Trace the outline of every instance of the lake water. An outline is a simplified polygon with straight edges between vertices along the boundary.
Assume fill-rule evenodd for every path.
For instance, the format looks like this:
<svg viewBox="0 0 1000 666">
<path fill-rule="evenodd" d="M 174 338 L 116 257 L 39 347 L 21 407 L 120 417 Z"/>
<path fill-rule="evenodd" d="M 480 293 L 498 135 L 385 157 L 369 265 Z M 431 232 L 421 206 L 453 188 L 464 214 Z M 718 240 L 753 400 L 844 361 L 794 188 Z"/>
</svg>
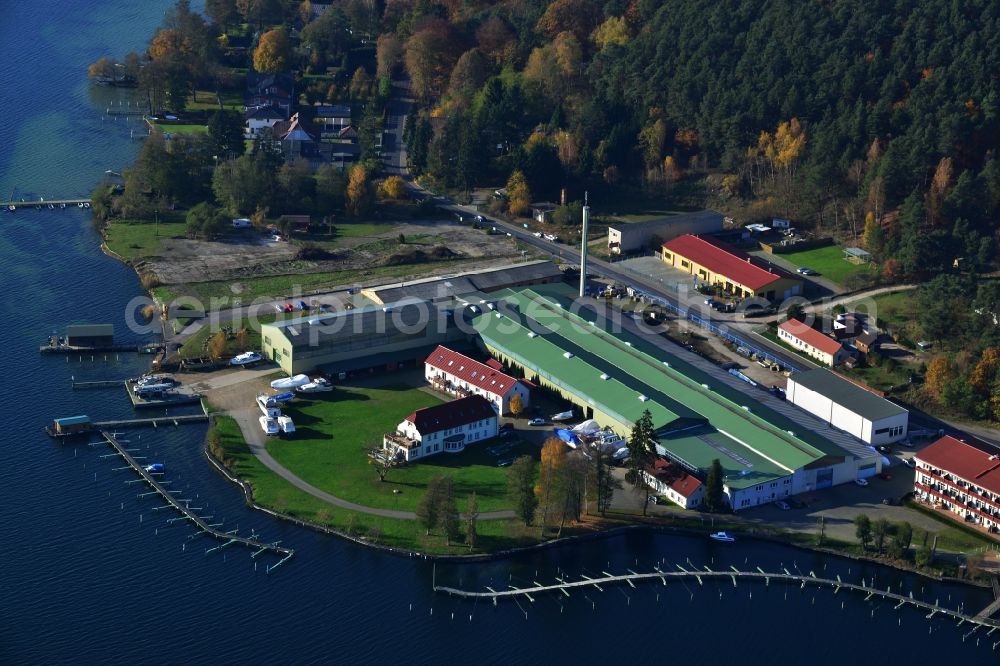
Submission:
<svg viewBox="0 0 1000 666">
<path fill-rule="evenodd" d="M 392 662 L 576 663 L 617 660 L 771 663 L 783 657 L 825 665 L 859 658 L 888 664 L 999 663 L 992 644 L 999 639 L 938 618 L 928 622 L 920 612 L 830 591 L 724 582 L 578 591 L 569 598 L 549 596 L 494 607 L 431 594 L 432 568 L 426 561 L 389 556 L 287 525 L 245 508 L 239 491 L 211 470 L 200 453 L 204 428 L 191 426 L 128 433 L 131 446 L 168 465 L 170 480 L 229 528 L 251 529 L 296 549 L 296 557 L 271 575 L 264 574 L 265 555 L 256 569 L 246 549 L 233 548 L 206 556 L 207 538 L 188 539 L 190 528 L 165 523 L 172 515 L 151 498 L 136 499 L 137 487 L 103 447 L 54 445 L 41 431 L 51 417 L 85 413 L 102 418 L 127 417 L 132 411 L 119 391 L 72 391 L 70 379 L 129 377 L 141 371 L 148 359 L 129 355 L 89 358 L 38 355 L 37 347 L 46 336 L 73 320 L 112 321 L 125 340 L 124 303 L 142 293 L 134 272 L 99 253 L 97 236 L 83 210 L 0 212 L 0 310 L 6 325 L 0 387 L 8 433 L 0 449 L 0 663 Z M 107 169 L 120 170 L 135 154 L 128 123 L 106 119 L 103 112 L 120 93 L 87 86 L 84 67 L 100 55 L 141 48 L 168 3 L 68 0 L 59 4 L 0 2 L 5 31 L 0 44 L 0 193 L 54 197 L 87 194 Z M 655 566 L 780 567 L 877 581 L 920 597 L 977 610 L 989 601 L 987 593 L 765 543 L 716 544 L 703 538 L 634 534 L 487 564 L 437 566 L 437 581 L 477 588 L 522 584 Z"/>
</svg>

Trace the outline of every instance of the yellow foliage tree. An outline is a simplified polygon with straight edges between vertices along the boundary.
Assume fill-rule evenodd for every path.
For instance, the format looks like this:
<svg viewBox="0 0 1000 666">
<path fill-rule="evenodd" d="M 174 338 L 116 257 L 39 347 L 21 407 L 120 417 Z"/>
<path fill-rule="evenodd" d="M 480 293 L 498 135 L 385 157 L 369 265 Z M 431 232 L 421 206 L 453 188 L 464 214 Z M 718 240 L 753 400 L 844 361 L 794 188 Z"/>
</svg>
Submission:
<svg viewBox="0 0 1000 666">
<path fill-rule="evenodd" d="M 254 69 L 259 72 L 272 73 L 283 71 L 287 68 L 291 53 L 287 34 L 281 27 L 266 32 L 262 35 L 253 55 L 253 61 Z"/>
<path fill-rule="evenodd" d="M 524 408 L 523 401 L 519 393 L 515 393 L 509 401 L 508 407 L 511 414 L 516 417 L 522 413 Z"/>
<path fill-rule="evenodd" d="M 208 343 L 207 350 L 208 355 L 213 361 L 221 358 L 226 353 L 227 345 L 227 336 L 226 332 L 221 330 L 213 334 Z"/>
<path fill-rule="evenodd" d="M 382 184 L 382 194 L 389 199 L 398 200 L 405 198 L 406 194 L 406 189 L 405 182 L 400 176 L 394 175 L 385 179 Z"/>
<path fill-rule="evenodd" d="M 347 210 L 351 215 L 358 216 L 362 215 L 370 210 L 371 203 L 369 179 L 367 171 L 363 165 L 358 164 L 351 169 L 345 195 L 345 201 Z"/>
<path fill-rule="evenodd" d="M 989 394 L 991 386 L 996 378 L 998 368 L 1000 368 L 1000 348 L 996 347 L 988 347 L 983 352 L 970 377 L 970 384 L 977 393 L 984 396 Z"/>
<path fill-rule="evenodd" d="M 1000 383 L 999 383 L 993 387 L 992 394 L 990 398 L 990 414 L 993 420 L 1000 421 Z"/>
<path fill-rule="evenodd" d="M 549 437 L 544 443 L 542 448 L 538 482 L 536 492 L 542 511 L 542 526 L 547 525 L 551 519 L 555 519 L 556 505 L 557 485 L 559 474 L 559 469 L 566 463 L 566 445 L 559 437 Z"/>
<path fill-rule="evenodd" d="M 508 201 L 508 207 L 510 214 L 515 216 L 522 215 L 530 209 L 531 193 L 527 182 L 523 172 L 519 170 L 514 170 L 509 178 L 506 186 Z"/>
<path fill-rule="evenodd" d="M 190 54 L 191 49 L 190 44 L 180 31 L 173 29 L 165 29 L 157 32 L 151 41 L 147 51 L 149 56 L 153 60 L 180 59 Z"/>
<path fill-rule="evenodd" d="M 928 392 L 936 399 L 940 399 L 944 388 L 956 377 L 956 370 L 952 361 L 948 355 L 940 354 L 932 358 L 928 364 L 925 379 L 925 386 Z"/>
<path fill-rule="evenodd" d="M 878 253 L 882 250 L 883 234 L 881 224 L 876 218 L 874 212 L 870 211 L 866 214 L 863 235 L 863 244 L 870 252 Z"/>
<path fill-rule="evenodd" d="M 591 38 L 601 51 L 613 45 L 623 46 L 629 41 L 629 31 L 627 23 L 624 17 L 617 17 L 611 16 L 605 21 L 592 33 Z"/>
<path fill-rule="evenodd" d="M 683 177 L 683 172 L 677 164 L 673 157 L 668 155 L 664 159 L 663 163 L 664 177 L 668 183 L 674 183 L 680 181 Z"/>
</svg>

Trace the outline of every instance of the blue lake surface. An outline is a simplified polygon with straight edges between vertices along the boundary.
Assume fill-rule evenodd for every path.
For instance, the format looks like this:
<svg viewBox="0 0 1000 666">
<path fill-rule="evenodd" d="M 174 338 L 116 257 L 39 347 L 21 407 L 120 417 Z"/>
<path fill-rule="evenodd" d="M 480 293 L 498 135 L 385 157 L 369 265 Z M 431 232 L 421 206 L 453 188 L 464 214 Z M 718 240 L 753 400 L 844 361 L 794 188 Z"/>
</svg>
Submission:
<svg viewBox="0 0 1000 666">
<path fill-rule="evenodd" d="M 0 664 L 71 663 L 567 663 L 628 661 L 762 664 L 791 659 L 818 665 L 877 660 L 882 664 L 1000 663 L 993 644 L 1000 639 L 939 618 L 927 621 L 922 612 L 828 590 L 804 590 L 790 586 L 695 582 L 577 591 L 569 598 L 552 596 L 494 606 L 431 594 L 432 564 L 383 554 L 282 523 L 245 508 L 241 493 L 205 464 L 202 426 L 129 432 L 130 446 L 168 466 L 170 480 L 228 527 L 251 530 L 296 549 L 296 557 L 269 576 L 263 572 L 269 556 L 252 561 L 248 550 L 235 548 L 205 556 L 211 542 L 178 524 L 169 527 L 156 499 L 136 499 L 137 488 L 104 447 L 54 445 L 41 431 L 52 417 L 86 413 L 95 418 L 125 418 L 133 413 L 120 391 L 72 391 L 70 380 L 128 377 L 143 370 L 149 358 L 134 355 L 42 356 L 36 350 L 45 337 L 73 320 L 113 321 L 122 340 L 139 340 L 125 327 L 126 303 L 143 293 L 132 270 L 104 256 L 85 210 L 0 212 L 0 312 L 5 323 L 0 381 L 7 434 L 0 443 Z M 138 145 L 129 136 L 140 125 L 107 118 L 104 111 L 124 94 L 87 85 L 85 67 L 99 56 L 142 49 L 169 3 L 119 0 L 70 0 L 54 3 L 0 1 L 4 30 L 0 52 L 0 193 L 48 197 L 86 195 L 109 168 L 118 171 L 130 162 Z M 716 544 L 700 537 L 633 534 L 486 564 L 438 564 L 437 581 L 474 588 L 497 587 L 657 566 L 786 567 L 855 580 L 865 578 L 928 599 L 977 610 L 990 601 L 985 591 L 931 582 L 889 570 L 766 543 Z"/>
</svg>

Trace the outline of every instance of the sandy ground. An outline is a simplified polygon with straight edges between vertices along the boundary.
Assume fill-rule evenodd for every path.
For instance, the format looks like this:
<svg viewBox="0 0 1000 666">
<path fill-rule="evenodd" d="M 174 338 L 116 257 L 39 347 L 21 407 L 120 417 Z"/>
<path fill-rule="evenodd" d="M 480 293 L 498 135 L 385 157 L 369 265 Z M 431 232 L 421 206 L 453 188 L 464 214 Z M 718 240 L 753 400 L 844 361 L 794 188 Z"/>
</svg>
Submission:
<svg viewBox="0 0 1000 666">
<path fill-rule="evenodd" d="M 220 280 L 243 280 L 266 276 L 367 269 L 385 264 L 393 254 L 418 249 L 427 251 L 439 246 L 447 248 L 461 259 L 509 260 L 520 256 L 516 243 L 503 235 L 488 236 L 482 231 L 448 221 L 399 222 L 376 235 L 345 238 L 326 248 L 332 255 L 330 259 L 316 261 L 296 259 L 296 254 L 301 247 L 299 242 L 275 242 L 256 235 L 217 241 L 203 241 L 188 239 L 165 239 L 161 245 L 161 256 L 144 263 L 143 267 L 156 273 L 163 285 Z M 414 241 L 401 246 L 397 239 L 401 232 Z M 419 264 L 414 264 L 415 270 L 419 270 Z M 320 235 L 316 242 L 323 242 Z"/>
</svg>

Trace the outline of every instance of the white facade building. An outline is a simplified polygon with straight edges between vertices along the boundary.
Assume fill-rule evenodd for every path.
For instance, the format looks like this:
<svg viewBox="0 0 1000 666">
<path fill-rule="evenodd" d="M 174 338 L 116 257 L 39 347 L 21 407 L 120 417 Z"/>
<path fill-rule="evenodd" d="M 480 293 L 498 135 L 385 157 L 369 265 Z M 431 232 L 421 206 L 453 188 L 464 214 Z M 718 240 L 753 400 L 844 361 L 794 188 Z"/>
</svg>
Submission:
<svg viewBox="0 0 1000 666">
<path fill-rule="evenodd" d="M 454 395 L 462 396 L 475 395 L 484 397 L 491 403 L 498 414 L 503 415 L 510 412 L 510 401 L 515 395 L 520 396 L 522 410 L 530 406 L 530 389 L 524 382 L 508 375 L 495 368 L 440 345 L 425 361 L 425 377 L 430 384 L 439 390 Z"/>
<path fill-rule="evenodd" d="M 788 380 L 786 391 L 787 400 L 838 429 L 848 433 L 870 445 L 883 445 L 903 440 L 908 435 L 908 411 L 874 392 L 866 389 L 828 370 L 817 369 L 793 374 Z"/>
<path fill-rule="evenodd" d="M 671 463 L 661 458 L 657 458 L 652 468 L 642 472 L 645 482 L 659 495 L 664 496 L 672 502 L 686 509 L 699 507 L 704 499 L 704 486 L 698 478 L 688 473 L 679 466 Z"/>
<path fill-rule="evenodd" d="M 944 436 L 915 455 L 914 493 L 917 498 L 937 508 L 951 512 L 959 519 L 992 533 L 1000 532 L 1000 448 L 974 440 L 964 441 L 948 436 Z"/>
<path fill-rule="evenodd" d="M 385 433 L 382 449 L 399 459 L 408 462 L 444 452 L 457 453 L 464 451 L 466 445 L 496 437 L 498 433 L 498 417 L 491 403 L 481 396 L 473 395 L 447 403 L 417 410 L 399 424 L 395 433 Z"/>
</svg>

